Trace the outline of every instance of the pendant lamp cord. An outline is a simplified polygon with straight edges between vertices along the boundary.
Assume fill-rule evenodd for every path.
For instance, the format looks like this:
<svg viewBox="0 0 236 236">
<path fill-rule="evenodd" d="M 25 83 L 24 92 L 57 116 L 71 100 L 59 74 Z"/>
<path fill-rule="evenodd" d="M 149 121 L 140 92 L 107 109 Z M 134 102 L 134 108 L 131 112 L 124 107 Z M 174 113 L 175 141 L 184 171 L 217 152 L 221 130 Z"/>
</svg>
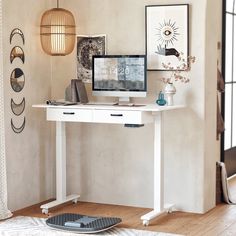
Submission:
<svg viewBox="0 0 236 236">
<path fill-rule="evenodd" d="M 57 8 L 59 8 L 59 0 L 57 0 Z"/>
</svg>

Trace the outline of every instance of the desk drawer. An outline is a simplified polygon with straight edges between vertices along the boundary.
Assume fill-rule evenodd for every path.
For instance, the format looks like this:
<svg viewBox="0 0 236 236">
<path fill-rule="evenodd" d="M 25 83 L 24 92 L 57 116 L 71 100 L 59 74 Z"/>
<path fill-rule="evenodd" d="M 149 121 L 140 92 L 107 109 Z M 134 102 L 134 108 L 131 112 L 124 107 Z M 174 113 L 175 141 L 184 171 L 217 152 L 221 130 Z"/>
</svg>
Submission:
<svg viewBox="0 0 236 236">
<path fill-rule="evenodd" d="M 146 123 L 150 121 L 151 117 L 149 117 L 149 115 L 147 119 L 146 112 L 140 111 L 128 111 L 108 110 L 95 110 L 93 114 L 93 122 L 101 123 L 105 123 L 124 124 L 141 124 Z"/>
<path fill-rule="evenodd" d="M 47 120 L 54 121 L 59 121 L 78 122 L 92 122 L 92 111 L 90 110 L 84 110 L 72 109 L 52 108 L 47 108 Z"/>
</svg>

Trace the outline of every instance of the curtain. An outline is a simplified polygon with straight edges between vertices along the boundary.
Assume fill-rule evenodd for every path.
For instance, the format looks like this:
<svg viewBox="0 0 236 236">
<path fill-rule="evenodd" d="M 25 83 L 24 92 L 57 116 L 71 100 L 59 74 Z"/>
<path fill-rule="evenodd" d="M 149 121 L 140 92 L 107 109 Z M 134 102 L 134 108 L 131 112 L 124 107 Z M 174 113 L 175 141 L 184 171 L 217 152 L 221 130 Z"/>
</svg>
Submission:
<svg viewBox="0 0 236 236">
<path fill-rule="evenodd" d="M 6 168 L 6 164 L 5 149 L 5 145 L 4 114 L 4 104 L 3 83 L 3 48 L 2 41 L 3 43 L 2 24 L 2 0 L 0 0 L 0 220 L 8 218 L 13 215 L 12 214 L 8 209 L 7 204 L 7 189 Z"/>
<path fill-rule="evenodd" d="M 234 205 L 236 204 L 234 200 L 233 200 L 231 195 L 229 186 L 228 182 L 227 173 L 225 166 L 226 165 L 222 162 L 217 162 L 217 163 L 221 168 L 221 180 L 223 193 L 224 201 L 229 204 L 234 204 Z"/>
</svg>

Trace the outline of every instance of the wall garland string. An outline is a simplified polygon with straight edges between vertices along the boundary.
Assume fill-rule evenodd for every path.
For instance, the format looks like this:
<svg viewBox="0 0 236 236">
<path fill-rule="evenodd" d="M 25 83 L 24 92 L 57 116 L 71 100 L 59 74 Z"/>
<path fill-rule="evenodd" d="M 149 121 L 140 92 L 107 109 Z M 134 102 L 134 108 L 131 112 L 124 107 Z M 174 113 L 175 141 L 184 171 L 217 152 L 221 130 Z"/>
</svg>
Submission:
<svg viewBox="0 0 236 236">
<path fill-rule="evenodd" d="M 25 83 L 25 77 L 24 73 L 21 68 L 16 68 L 11 72 L 10 79 L 10 83 L 12 88 L 14 92 L 18 93 L 22 91 L 24 87 Z M 17 58 L 19 59 L 22 64 L 25 62 L 25 55 L 23 49 L 19 46 L 15 45 L 11 50 L 10 55 L 10 63 L 13 64 Z M 18 117 L 24 112 L 25 106 L 25 97 L 21 100 L 22 101 L 17 103 L 12 97 L 11 100 L 11 109 L 13 113 L 16 117 Z M 16 121 L 14 122 L 15 119 L 11 118 L 11 127 L 13 131 L 17 134 L 21 133 L 24 129 L 25 127 L 26 119 L 24 115 L 23 122 L 18 119 L 18 123 L 21 123 L 17 125 L 16 126 Z M 11 31 L 10 36 L 10 45 L 12 42 L 14 37 L 20 36 L 20 37 L 24 46 L 25 40 L 24 35 L 21 29 L 17 28 L 15 28 Z"/>
</svg>

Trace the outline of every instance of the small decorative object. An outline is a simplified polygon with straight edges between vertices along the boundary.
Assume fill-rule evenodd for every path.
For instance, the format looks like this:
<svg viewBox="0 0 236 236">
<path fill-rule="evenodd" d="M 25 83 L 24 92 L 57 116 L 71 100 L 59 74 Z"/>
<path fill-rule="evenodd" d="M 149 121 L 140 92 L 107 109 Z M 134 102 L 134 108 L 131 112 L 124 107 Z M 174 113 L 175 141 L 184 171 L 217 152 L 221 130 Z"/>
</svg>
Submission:
<svg viewBox="0 0 236 236">
<path fill-rule="evenodd" d="M 156 101 L 157 104 L 161 106 L 164 106 L 166 104 L 166 100 L 164 99 L 164 95 L 162 91 L 160 91 L 158 97 L 158 99 Z"/>
<path fill-rule="evenodd" d="M 164 63 L 162 63 L 163 68 L 164 68 L 171 71 L 171 75 L 167 78 L 164 78 L 163 76 L 162 81 L 165 83 L 173 83 L 173 79 L 175 81 L 179 81 L 183 83 L 187 83 L 189 82 L 189 78 L 185 75 L 191 70 L 191 65 L 193 62 L 194 64 L 196 60 L 195 56 L 188 56 L 186 61 L 185 58 L 182 58 L 183 53 L 181 51 L 179 58 L 179 60 L 181 64 L 176 68 L 174 68 L 170 62 L 166 64 Z"/>
<path fill-rule="evenodd" d="M 23 44 L 25 44 L 24 34 L 23 34 L 22 30 L 19 29 L 19 28 L 15 28 L 11 31 L 10 38 L 10 45 L 12 42 L 12 40 L 15 35 L 20 35 L 20 36 L 22 40 Z"/>
<path fill-rule="evenodd" d="M 13 122 L 13 119 L 11 119 L 11 125 L 12 129 L 14 132 L 19 134 L 20 133 L 24 130 L 26 121 L 25 116 L 22 124 L 23 125 L 21 125 L 18 127 L 15 126 Z"/>
<path fill-rule="evenodd" d="M 23 112 L 25 108 L 25 96 L 19 104 L 18 103 L 14 103 L 16 102 L 11 98 L 11 109 L 13 113 L 17 116 L 21 115 Z"/>
<path fill-rule="evenodd" d="M 71 86 L 71 82 L 65 89 L 65 94 L 64 95 L 65 101 L 72 101 Z"/>
<path fill-rule="evenodd" d="M 187 61 L 185 61 L 185 59 L 181 57 L 182 53 L 180 53 L 179 59 L 181 63 L 180 66 L 176 67 L 178 68 L 176 69 L 173 68 L 170 62 L 167 64 L 162 64 L 163 67 L 169 70 L 171 70 L 171 74 L 170 76 L 166 78 L 164 76 L 161 80 L 165 83 L 164 93 L 166 94 L 167 100 L 167 105 L 173 105 L 173 96 L 176 92 L 176 89 L 173 83 L 175 81 L 179 81 L 183 83 L 187 83 L 190 81 L 188 77 L 186 76 L 187 72 L 189 72 L 191 68 L 191 64 L 194 63 L 195 63 L 196 58 L 193 56 L 189 56 L 187 57 Z"/>
<path fill-rule="evenodd" d="M 180 4 L 178 5 L 156 5 L 146 6 L 146 43 L 147 65 L 147 70 L 169 70 L 162 67 L 162 63 L 167 63 L 168 60 L 175 69 L 180 65 L 179 60 L 180 52 L 183 52 L 186 61 L 188 54 L 188 28 L 189 4 Z"/>
<path fill-rule="evenodd" d="M 18 46 L 16 46 L 12 48 L 10 55 L 10 62 L 12 63 L 15 58 L 19 58 L 22 62 L 23 64 L 25 61 L 25 56 L 24 52 L 22 48 Z"/>
<path fill-rule="evenodd" d="M 106 41 L 106 35 L 100 35 L 88 36 L 78 35 L 77 38 L 77 79 L 81 79 L 85 82 L 91 82 L 92 76 L 92 56 L 97 55 L 105 55 L 106 51 L 105 45 Z"/>
<path fill-rule="evenodd" d="M 73 14 L 69 11 L 59 7 L 59 0 L 57 0 L 57 8 L 54 8 L 47 11 L 42 15 L 40 27 L 41 44 L 44 51 L 48 54 L 54 56 L 64 56 L 69 54 L 73 51 L 75 43 L 75 20 Z"/>
<path fill-rule="evenodd" d="M 15 68 L 12 72 L 11 74 L 10 81 L 12 89 L 16 92 L 20 92 L 23 88 L 25 84 L 25 76 L 23 72 L 20 68 Z"/>
<path fill-rule="evenodd" d="M 173 97 L 176 92 L 176 89 L 174 85 L 173 84 L 173 83 L 168 82 L 165 87 L 164 90 L 164 92 L 166 96 L 167 101 L 167 105 L 170 106 L 174 105 L 174 102 Z"/>
<path fill-rule="evenodd" d="M 88 103 L 88 98 L 87 93 L 84 82 L 82 80 L 76 79 L 76 84 L 75 82 L 78 97 L 79 101 L 79 102 L 84 104 Z"/>
<path fill-rule="evenodd" d="M 77 102 L 84 103 L 82 104 L 88 103 L 88 98 L 86 89 L 84 84 L 82 80 L 74 79 L 72 79 L 71 82 L 71 84 L 66 88 L 65 93 L 65 99 L 66 101 Z"/>
</svg>

